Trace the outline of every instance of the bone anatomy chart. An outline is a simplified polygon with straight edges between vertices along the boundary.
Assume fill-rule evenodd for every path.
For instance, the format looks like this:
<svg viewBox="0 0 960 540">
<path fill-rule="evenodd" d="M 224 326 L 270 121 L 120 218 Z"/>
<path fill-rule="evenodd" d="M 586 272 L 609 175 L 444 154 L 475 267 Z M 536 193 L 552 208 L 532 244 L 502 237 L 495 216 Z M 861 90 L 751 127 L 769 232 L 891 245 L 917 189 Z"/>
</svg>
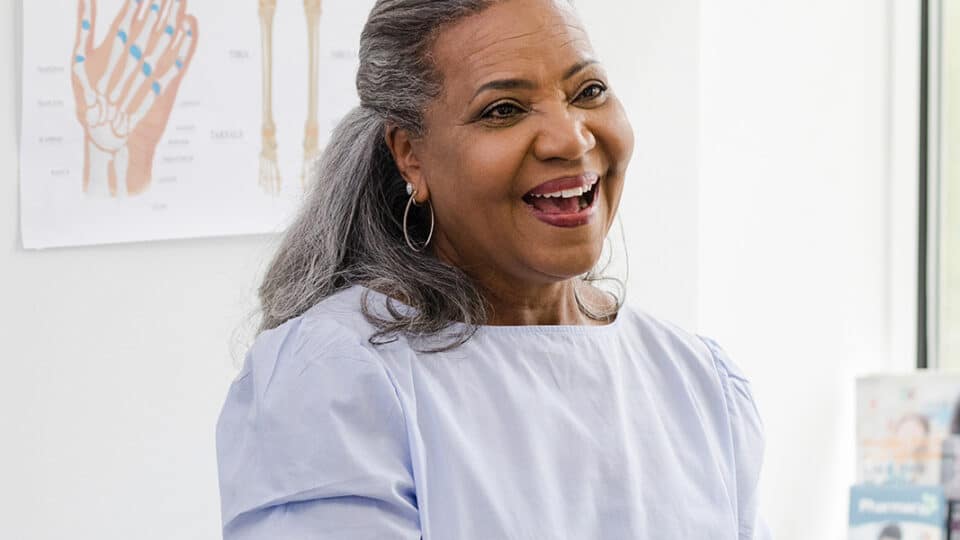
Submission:
<svg viewBox="0 0 960 540">
<path fill-rule="evenodd" d="M 273 30 L 274 18 L 277 7 L 277 0 L 258 0 L 262 42 L 263 115 L 262 140 L 259 181 L 264 190 L 273 193 L 278 192 L 283 188 L 278 161 L 278 147 L 276 126 L 273 115 Z M 319 136 L 318 94 L 320 49 L 319 32 L 321 13 L 321 0 L 304 0 L 304 10 L 307 26 L 308 56 L 308 95 L 307 118 L 303 146 L 303 165 L 301 171 L 301 186 L 305 186 L 315 169 L 320 155 Z"/>
<path fill-rule="evenodd" d="M 376 0 L 24 0 L 21 4 L 23 40 L 20 139 L 20 196 L 22 242 L 27 249 L 166 239 L 273 233 L 284 230 L 296 215 L 331 134 L 347 113 L 360 104 L 355 86 L 361 31 Z"/>
<path fill-rule="evenodd" d="M 123 197 L 145 191 L 151 183 L 155 149 L 165 130 L 180 82 L 191 63 L 197 44 L 197 19 L 185 13 L 186 0 L 128 0 L 114 16 L 108 35 L 98 46 L 95 41 L 94 26 L 98 15 L 95 0 L 79 0 L 76 37 L 72 60 L 72 75 L 77 117 L 84 131 L 84 157 L 83 190 L 89 195 L 99 197 Z"/>
</svg>

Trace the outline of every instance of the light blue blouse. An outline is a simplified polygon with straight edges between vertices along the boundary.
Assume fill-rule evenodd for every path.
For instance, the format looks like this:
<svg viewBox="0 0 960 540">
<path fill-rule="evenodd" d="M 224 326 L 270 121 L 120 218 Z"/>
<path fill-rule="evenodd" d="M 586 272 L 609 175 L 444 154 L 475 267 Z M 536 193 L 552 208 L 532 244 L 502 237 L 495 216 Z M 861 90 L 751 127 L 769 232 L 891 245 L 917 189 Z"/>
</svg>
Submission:
<svg viewBox="0 0 960 540">
<path fill-rule="evenodd" d="M 747 378 L 713 341 L 688 333 L 626 304 L 613 323 L 603 326 L 485 326 L 462 347 L 440 354 L 417 354 L 405 339 L 374 348 L 366 341 L 373 330 L 359 311 L 363 287 L 354 286 L 324 300 L 302 315 L 258 336 L 228 393 L 216 429 L 224 538 L 228 540 L 379 539 L 472 540 L 767 539 L 770 533 L 758 516 L 757 488 L 764 447 L 763 428 Z M 370 291 L 374 306 L 382 305 L 384 295 Z"/>
</svg>

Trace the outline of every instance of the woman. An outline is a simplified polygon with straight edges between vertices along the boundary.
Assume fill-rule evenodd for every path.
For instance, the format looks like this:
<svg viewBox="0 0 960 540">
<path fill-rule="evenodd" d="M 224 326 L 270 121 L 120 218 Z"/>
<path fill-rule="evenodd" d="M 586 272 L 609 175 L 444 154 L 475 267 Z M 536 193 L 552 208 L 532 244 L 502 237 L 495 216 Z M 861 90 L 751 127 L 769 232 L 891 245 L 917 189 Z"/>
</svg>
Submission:
<svg viewBox="0 0 960 540">
<path fill-rule="evenodd" d="M 217 429 L 224 538 L 317 539 L 677 539 L 758 538 L 756 493 L 763 448 L 762 427 L 747 380 L 716 344 L 655 319 L 592 286 L 593 269 L 616 212 L 634 142 L 631 127 L 574 11 L 562 0 L 378 0 L 362 33 L 357 84 L 361 103 L 336 128 L 305 210 L 286 237 L 262 285 L 263 327 L 228 395 Z"/>
</svg>

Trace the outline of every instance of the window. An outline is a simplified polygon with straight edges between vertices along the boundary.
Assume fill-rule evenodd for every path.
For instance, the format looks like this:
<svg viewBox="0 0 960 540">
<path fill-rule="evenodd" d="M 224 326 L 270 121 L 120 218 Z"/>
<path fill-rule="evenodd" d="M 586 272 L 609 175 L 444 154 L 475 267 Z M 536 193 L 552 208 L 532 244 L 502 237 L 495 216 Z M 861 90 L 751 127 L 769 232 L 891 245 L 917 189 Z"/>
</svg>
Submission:
<svg viewBox="0 0 960 540">
<path fill-rule="evenodd" d="M 931 207 L 934 213 L 933 226 L 937 229 L 932 237 L 935 251 L 931 257 L 935 267 L 933 288 L 935 292 L 932 335 L 935 339 L 934 352 L 939 367 L 960 369 L 960 0 L 942 0 L 939 7 L 939 75 L 931 78 L 931 94 L 936 104 L 932 112 L 940 118 L 931 125 L 938 134 L 934 160 L 940 165 L 933 170 L 938 170 Z"/>
</svg>

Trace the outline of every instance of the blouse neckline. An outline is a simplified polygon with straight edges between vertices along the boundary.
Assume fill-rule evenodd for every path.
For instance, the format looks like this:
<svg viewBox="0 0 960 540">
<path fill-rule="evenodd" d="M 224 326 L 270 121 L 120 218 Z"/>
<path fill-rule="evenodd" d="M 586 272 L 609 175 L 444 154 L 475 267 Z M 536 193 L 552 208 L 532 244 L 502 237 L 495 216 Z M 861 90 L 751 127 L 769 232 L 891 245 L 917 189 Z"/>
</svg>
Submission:
<svg viewBox="0 0 960 540">
<path fill-rule="evenodd" d="M 613 321 L 602 325 L 478 325 L 478 333 L 491 334 L 523 334 L 527 333 L 540 334 L 601 334 L 614 331 L 620 326 L 626 310 L 625 302 L 618 311 Z M 382 299 L 391 298 L 383 293 L 362 285 L 355 285 L 363 291 L 367 291 Z M 415 309 L 400 301 L 392 298 L 392 301 L 406 309 Z M 458 329 L 466 325 L 461 322 L 451 322 L 450 327 Z"/>
</svg>

